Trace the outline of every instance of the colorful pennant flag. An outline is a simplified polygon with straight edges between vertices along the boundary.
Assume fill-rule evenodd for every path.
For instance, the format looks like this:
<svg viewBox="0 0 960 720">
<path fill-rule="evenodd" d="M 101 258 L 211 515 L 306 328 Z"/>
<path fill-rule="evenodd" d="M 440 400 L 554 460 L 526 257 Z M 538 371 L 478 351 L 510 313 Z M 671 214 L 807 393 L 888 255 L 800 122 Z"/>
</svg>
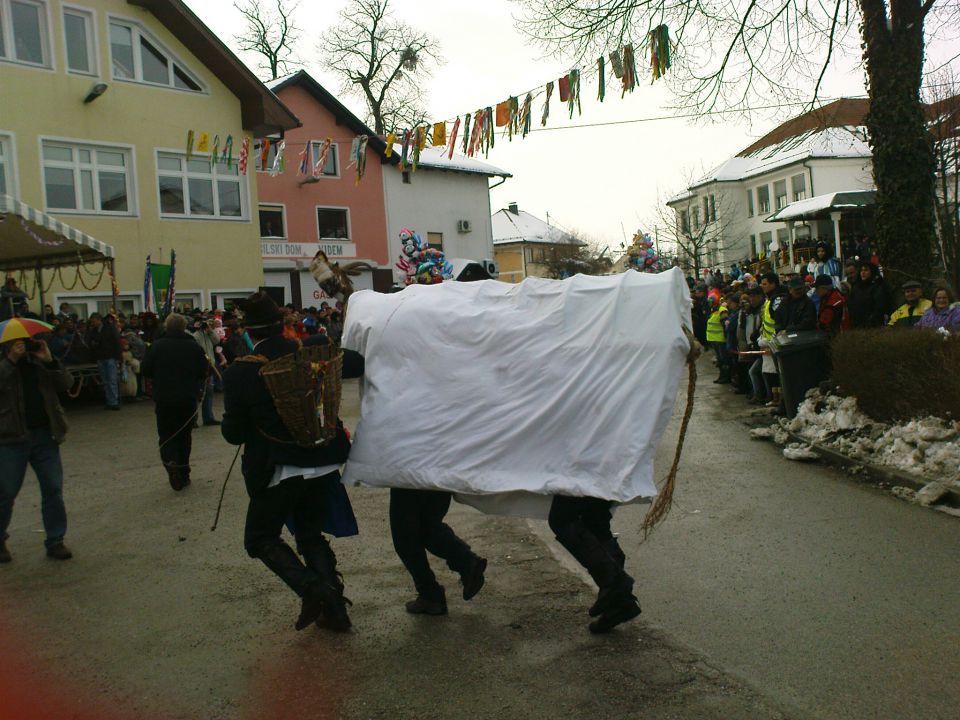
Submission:
<svg viewBox="0 0 960 720">
<path fill-rule="evenodd" d="M 549 115 L 549 106 L 554 88 L 554 83 L 552 82 L 547 83 L 545 97 L 541 120 L 541 126 L 546 126 Z"/>
<path fill-rule="evenodd" d="M 651 50 L 651 60 L 652 78 L 651 83 L 662 77 L 671 66 L 671 44 L 668 28 L 664 23 L 649 32 L 649 43 Z"/>
<path fill-rule="evenodd" d="M 215 165 L 218 159 L 219 147 L 220 139 L 218 134 L 216 134 L 212 142 L 211 150 L 209 159 L 211 166 Z"/>
<path fill-rule="evenodd" d="M 432 146 L 446 146 L 446 122 L 438 122 L 433 124 L 432 133 Z"/>
<path fill-rule="evenodd" d="M 221 162 L 225 162 L 228 168 L 232 168 L 233 158 L 233 143 L 234 143 L 232 135 L 228 135 L 221 156 Z"/>
<path fill-rule="evenodd" d="M 471 142 L 471 114 L 467 113 L 464 118 L 463 143 L 463 150 L 464 154 L 468 154 L 468 150 Z"/>
<path fill-rule="evenodd" d="M 277 145 L 276 154 L 272 168 L 270 170 L 270 174 L 273 178 L 284 172 L 284 158 L 285 142 L 284 140 L 280 140 Z"/>
<path fill-rule="evenodd" d="M 267 165 L 269 158 L 269 152 L 271 145 L 271 140 L 267 138 L 261 139 L 261 145 L 259 163 L 259 170 L 264 171 L 268 170 Z"/>
<path fill-rule="evenodd" d="M 193 152 L 194 142 L 194 131 L 192 130 L 188 130 L 186 148 L 186 158 L 188 162 L 190 160 Z"/>
<path fill-rule="evenodd" d="M 394 144 L 396 143 L 397 137 L 395 133 L 389 132 L 386 137 L 385 158 L 391 158 L 394 151 Z"/>
<path fill-rule="evenodd" d="M 206 153 L 209 149 L 209 133 L 205 132 L 201 132 L 199 136 L 197 147 L 197 152 Z"/>
<path fill-rule="evenodd" d="M 522 136 L 524 139 L 531 130 L 532 112 L 532 104 L 533 100 L 532 93 L 528 93 L 525 99 L 521 115 Z"/>
<path fill-rule="evenodd" d="M 299 157 L 300 161 L 298 167 L 297 175 L 305 177 L 307 175 L 309 167 L 309 161 L 308 156 L 311 145 L 311 142 L 306 142 L 304 149 L 300 152 Z"/>
<path fill-rule="evenodd" d="M 251 137 L 245 137 L 243 140 L 238 160 L 238 167 L 240 175 L 246 175 L 251 141 Z"/>
<path fill-rule="evenodd" d="M 622 82 L 623 86 L 622 97 L 628 92 L 633 92 L 636 85 L 636 67 L 633 46 L 629 44 L 623 47 L 623 73 Z"/>
<path fill-rule="evenodd" d="M 456 146 L 457 137 L 461 122 L 459 115 L 455 121 L 450 135 L 447 154 L 449 159 L 452 159 Z"/>
<path fill-rule="evenodd" d="M 598 101 L 602 103 L 605 97 L 605 61 L 604 56 L 601 55 L 598 59 L 597 63 L 598 75 Z"/>
<path fill-rule="evenodd" d="M 166 297 L 164 303 L 163 313 L 166 317 L 175 307 L 175 284 L 176 262 L 176 253 L 172 249 L 171 254 L 171 260 L 170 264 L 168 285 Z"/>
<path fill-rule="evenodd" d="M 352 145 L 353 161 L 356 167 L 356 179 L 355 184 L 359 185 L 365 173 L 366 162 L 367 158 L 366 150 L 368 145 L 369 139 L 365 134 L 357 137 Z"/>
<path fill-rule="evenodd" d="M 317 153 L 318 157 L 316 163 L 314 163 L 312 175 L 315 177 L 319 177 L 323 174 L 323 170 L 327 163 L 330 152 L 332 148 L 332 138 L 328 137 L 321 143 Z"/>
<path fill-rule="evenodd" d="M 580 103 L 580 73 L 578 69 L 572 69 L 567 77 L 569 85 L 568 90 L 568 107 L 570 120 L 573 118 L 574 108 L 577 108 L 578 114 L 582 114 Z"/>
<path fill-rule="evenodd" d="M 146 259 L 145 273 L 144 276 L 143 298 L 144 312 L 155 313 L 151 255 L 148 255 Z"/>
</svg>

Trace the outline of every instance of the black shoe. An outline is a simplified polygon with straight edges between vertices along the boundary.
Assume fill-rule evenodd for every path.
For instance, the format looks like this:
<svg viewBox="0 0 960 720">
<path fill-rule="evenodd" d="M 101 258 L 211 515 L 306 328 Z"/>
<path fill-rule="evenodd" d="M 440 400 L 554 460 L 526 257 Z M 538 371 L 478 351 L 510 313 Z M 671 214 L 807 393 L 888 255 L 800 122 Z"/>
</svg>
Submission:
<svg viewBox="0 0 960 720">
<path fill-rule="evenodd" d="M 182 473 L 179 466 L 170 464 L 165 464 L 164 466 L 167 473 L 170 486 L 174 491 L 180 491 L 184 488 Z"/>
<path fill-rule="evenodd" d="M 207 421 L 207 420 L 203 421 L 203 425 L 206 426 L 217 426 L 221 425 L 221 421 L 217 420 L 213 419 L 215 420 L 211 420 Z"/>
<path fill-rule="evenodd" d="M 600 618 L 590 623 L 589 628 L 590 632 L 596 634 L 603 634 L 608 632 L 618 625 L 633 619 L 641 614 L 641 609 L 637 600 L 632 594 L 621 600 L 616 606 L 612 607 L 602 614 Z"/>
<path fill-rule="evenodd" d="M 299 632 L 318 620 L 323 615 L 325 604 L 325 598 L 323 592 L 315 592 L 304 597 L 302 601 L 300 614 L 295 623 L 295 629 Z"/>
<path fill-rule="evenodd" d="M 634 582 L 632 577 L 622 571 L 620 575 L 610 587 L 600 588 L 596 601 L 591 607 L 588 612 L 590 617 L 596 617 L 601 615 L 611 608 L 622 602 L 623 598 L 631 596 Z"/>
<path fill-rule="evenodd" d="M 6 545 L 5 540 L 0 540 L 0 563 L 8 563 L 12 561 L 12 557 Z"/>
<path fill-rule="evenodd" d="M 46 553 L 49 558 L 60 560 L 67 560 L 73 557 L 72 552 L 61 542 L 47 548 Z"/>
<path fill-rule="evenodd" d="M 487 559 L 476 556 L 469 570 L 461 575 L 461 581 L 463 588 L 462 595 L 464 600 L 468 601 L 478 594 L 485 582 L 484 572 L 487 566 Z"/>
<path fill-rule="evenodd" d="M 416 599 L 406 603 L 405 607 L 407 612 L 413 614 L 424 614 L 434 616 L 439 616 L 446 615 L 448 611 L 446 602 L 444 597 L 437 601 L 428 599 L 422 595 L 418 595 Z"/>
</svg>

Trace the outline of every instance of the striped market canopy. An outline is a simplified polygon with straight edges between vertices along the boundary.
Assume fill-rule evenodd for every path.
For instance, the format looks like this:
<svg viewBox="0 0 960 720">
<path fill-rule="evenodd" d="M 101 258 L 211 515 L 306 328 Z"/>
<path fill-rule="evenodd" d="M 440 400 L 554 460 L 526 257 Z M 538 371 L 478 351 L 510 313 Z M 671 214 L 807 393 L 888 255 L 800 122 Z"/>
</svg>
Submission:
<svg viewBox="0 0 960 720">
<path fill-rule="evenodd" d="M 115 257 L 113 247 L 34 208 L 7 195 L 0 194 L 0 271 L 68 266 L 97 261 Z"/>
</svg>

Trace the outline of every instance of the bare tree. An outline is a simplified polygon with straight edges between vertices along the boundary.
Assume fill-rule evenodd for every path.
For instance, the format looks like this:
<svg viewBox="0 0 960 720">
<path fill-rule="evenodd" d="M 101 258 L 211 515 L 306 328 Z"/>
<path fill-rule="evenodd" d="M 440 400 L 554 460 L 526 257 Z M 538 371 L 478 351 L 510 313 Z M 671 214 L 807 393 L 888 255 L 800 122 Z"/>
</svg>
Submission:
<svg viewBox="0 0 960 720">
<path fill-rule="evenodd" d="M 369 118 L 377 134 L 422 123 L 425 116 L 422 85 L 431 74 L 433 66 L 442 62 L 438 41 L 408 24 L 395 20 L 388 8 L 389 0 L 351 0 L 341 12 L 339 23 L 324 34 L 319 48 L 325 61 L 342 79 L 344 92 L 362 98 L 367 105 Z"/>
<path fill-rule="evenodd" d="M 591 275 L 601 275 L 609 273 L 613 266 L 613 261 L 609 254 L 609 248 L 579 231 L 574 229 L 565 231 L 565 233 L 576 240 L 585 244 L 554 245 L 545 250 L 545 257 L 542 263 L 543 269 L 543 276 L 555 279 L 561 279 L 578 274 Z"/>
<path fill-rule="evenodd" d="M 920 96 L 926 32 L 955 32 L 960 18 L 960 0 L 827 0 L 812 3 L 805 0 L 734 0 L 720 4 L 697 0 L 515 0 L 525 11 L 520 27 L 539 43 L 553 51 L 588 61 L 632 41 L 637 44 L 637 57 L 643 57 L 647 32 L 665 23 L 677 45 L 669 80 L 680 106 L 708 111 L 718 107 L 746 110 L 755 105 L 805 100 L 812 106 L 816 103 L 827 69 L 838 54 L 860 52 L 866 74 L 871 106 L 866 121 L 873 158 L 874 181 L 877 187 L 877 240 L 883 257 L 896 263 L 893 275 L 923 277 L 930 275 L 934 242 L 934 155 Z"/>
<path fill-rule="evenodd" d="M 275 9 L 265 0 L 242 0 L 234 3 L 235 9 L 240 12 L 246 22 L 243 32 L 235 37 L 240 51 L 256 53 L 262 57 L 257 69 L 269 74 L 269 79 L 273 80 L 288 72 L 288 65 L 295 61 L 293 47 L 300 35 L 301 30 L 292 20 L 299 3 L 285 0 L 275 0 Z"/>
<path fill-rule="evenodd" d="M 659 201 L 653 211 L 653 221 L 646 225 L 655 227 L 661 248 L 671 248 L 679 266 L 696 277 L 700 277 L 703 269 L 716 266 L 722 261 L 728 264 L 751 255 L 753 250 L 743 236 L 743 230 L 731 193 L 718 186 L 702 194 L 686 190 L 666 201 Z"/>
<path fill-rule="evenodd" d="M 931 77 L 928 87 L 930 127 L 935 142 L 936 186 L 936 204 L 939 235 L 939 249 L 947 280 L 955 291 L 960 291 L 960 82 L 951 69 L 945 69 Z"/>
</svg>

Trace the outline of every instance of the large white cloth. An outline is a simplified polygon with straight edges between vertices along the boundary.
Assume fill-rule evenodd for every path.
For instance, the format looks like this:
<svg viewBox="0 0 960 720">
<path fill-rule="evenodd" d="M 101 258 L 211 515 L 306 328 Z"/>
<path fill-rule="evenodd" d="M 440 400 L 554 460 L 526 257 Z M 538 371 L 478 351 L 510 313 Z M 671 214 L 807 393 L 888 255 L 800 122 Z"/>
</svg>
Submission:
<svg viewBox="0 0 960 720">
<path fill-rule="evenodd" d="M 344 476 L 344 484 L 445 490 L 469 496 L 592 496 L 624 503 L 656 495 L 652 466 L 657 445 L 670 418 L 689 345 L 680 327 L 690 327 L 690 298 L 682 273 L 677 269 L 655 275 L 633 272 L 601 277 L 578 276 L 562 281 L 529 278 L 518 285 L 489 281 L 410 286 L 392 296 L 363 290 L 351 296 L 342 346 L 362 353 L 366 360 L 360 420 Z M 486 498 L 493 512 L 506 512 L 496 498 Z"/>
</svg>

